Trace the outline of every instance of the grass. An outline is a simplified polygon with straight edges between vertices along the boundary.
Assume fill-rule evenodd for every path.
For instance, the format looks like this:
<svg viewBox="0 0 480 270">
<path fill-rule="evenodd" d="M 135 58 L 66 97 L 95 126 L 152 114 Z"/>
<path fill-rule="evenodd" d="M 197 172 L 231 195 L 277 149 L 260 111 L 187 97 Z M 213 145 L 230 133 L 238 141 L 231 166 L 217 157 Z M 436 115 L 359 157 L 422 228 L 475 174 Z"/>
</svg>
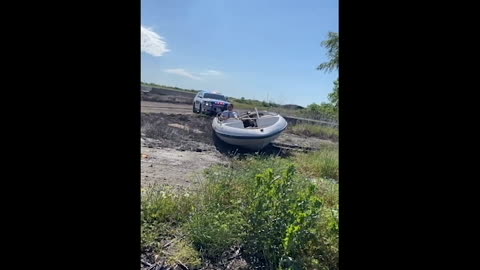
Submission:
<svg viewBox="0 0 480 270">
<path fill-rule="evenodd" d="M 196 250 L 191 242 L 182 239 L 175 245 L 173 249 L 169 252 L 170 256 L 167 260 L 167 263 L 171 265 L 175 264 L 179 262 L 189 266 L 189 268 L 198 269 L 202 263 L 201 256 L 198 250 Z"/>
<path fill-rule="evenodd" d="M 298 154 L 293 157 L 294 161 L 297 165 L 302 174 L 309 177 L 328 179 L 339 180 L 338 161 L 338 149 L 335 145 L 330 147 L 325 147 L 322 151 L 318 151 L 309 153 L 304 153 Z"/>
<path fill-rule="evenodd" d="M 334 141 L 338 141 L 339 131 L 338 133 L 338 128 L 336 128 L 325 126 L 313 124 L 298 124 L 293 126 L 292 126 L 290 130 L 289 131 L 294 134 L 310 137 L 315 137 Z"/>
<path fill-rule="evenodd" d="M 225 252 L 239 246 L 242 256 L 251 267 L 265 269 L 338 269 L 338 181 L 338 156 L 336 147 L 329 147 L 317 152 L 296 155 L 288 158 L 254 156 L 239 160 L 233 160 L 229 166 L 213 166 L 205 171 L 205 180 L 199 188 L 189 193 L 176 193 L 163 187 L 152 188 L 142 193 L 142 250 L 152 250 L 159 255 L 164 251 L 162 239 L 184 236 L 171 250 L 168 256 L 169 261 L 180 260 L 193 269 L 206 262 L 218 264 L 225 260 Z"/>
<path fill-rule="evenodd" d="M 154 186 L 142 191 L 141 212 L 141 217 L 142 229 L 141 233 L 142 247 L 157 249 L 161 239 L 175 235 L 174 231 L 172 229 L 186 220 L 194 203 L 192 199 L 188 197 L 188 193 L 180 194 L 164 187 Z"/>
</svg>

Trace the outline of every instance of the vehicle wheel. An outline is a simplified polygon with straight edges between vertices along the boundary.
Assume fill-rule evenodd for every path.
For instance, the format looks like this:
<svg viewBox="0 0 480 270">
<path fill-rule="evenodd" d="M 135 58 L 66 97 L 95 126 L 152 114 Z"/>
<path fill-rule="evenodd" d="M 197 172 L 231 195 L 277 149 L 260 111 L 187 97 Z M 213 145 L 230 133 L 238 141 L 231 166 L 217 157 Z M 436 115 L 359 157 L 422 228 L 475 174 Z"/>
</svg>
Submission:
<svg viewBox="0 0 480 270">
<path fill-rule="evenodd" d="M 199 108 L 199 113 L 203 114 L 201 113 L 203 113 L 202 109 L 202 105 L 200 103 Z"/>
<path fill-rule="evenodd" d="M 193 103 L 193 112 L 195 113 L 199 113 L 196 111 L 195 104 L 195 103 Z"/>
</svg>

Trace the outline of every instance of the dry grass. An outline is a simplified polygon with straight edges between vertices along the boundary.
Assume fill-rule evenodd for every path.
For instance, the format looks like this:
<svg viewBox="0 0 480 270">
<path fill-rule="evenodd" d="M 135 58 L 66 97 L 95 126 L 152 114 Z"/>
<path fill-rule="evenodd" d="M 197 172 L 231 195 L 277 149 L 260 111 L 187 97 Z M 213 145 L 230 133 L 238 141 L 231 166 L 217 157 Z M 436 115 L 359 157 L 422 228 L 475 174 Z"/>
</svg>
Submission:
<svg viewBox="0 0 480 270">
<path fill-rule="evenodd" d="M 335 128 L 324 126 L 313 124 L 298 124 L 291 127 L 290 132 L 297 135 L 298 135 L 310 137 L 316 137 L 321 139 L 325 139 L 334 141 L 338 141 L 338 128 Z"/>
<path fill-rule="evenodd" d="M 142 92 L 141 96 L 141 100 L 145 101 L 158 102 L 178 103 L 183 104 L 192 104 L 193 100 L 193 98 L 179 96 L 165 95 L 159 95 L 151 93 L 144 93 Z"/>
</svg>

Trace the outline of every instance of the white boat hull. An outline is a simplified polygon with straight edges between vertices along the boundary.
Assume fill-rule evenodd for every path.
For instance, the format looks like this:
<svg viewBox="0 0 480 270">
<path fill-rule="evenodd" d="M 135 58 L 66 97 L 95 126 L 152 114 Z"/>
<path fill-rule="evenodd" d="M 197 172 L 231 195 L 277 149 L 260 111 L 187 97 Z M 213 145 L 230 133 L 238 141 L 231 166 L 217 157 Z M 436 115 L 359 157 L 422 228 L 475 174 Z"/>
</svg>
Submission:
<svg viewBox="0 0 480 270">
<path fill-rule="evenodd" d="M 220 134 L 216 133 L 219 138 L 223 141 L 229 144 L 239 146 L 248 149 L 257 151 L 260 150 L 276 139 L 280 134 L 280 133 L 271 137 L 258 139 L 241 139 L 228 137 Z"/>
<path fill-rule="evenodd" d="M 267 125 L 256 128 L 243 128 L 243 124 L 240 120 L 228 120 L 224 123 L 216 118 L 213 120 L 212 127 L 218 138 L 226 143 L 237 146 L 256 151 L 260 150 L 280 136 L 282 132 L 286 129 L 287 123 L 283 117 L 276 115 L 276 120 L 273 124 L 266 123 L 270 120 L 266 118 L 259 121 L 260 122 L 264 121 Z M 234 122 L 238 121 L 238 123 Z"/>
</svg>

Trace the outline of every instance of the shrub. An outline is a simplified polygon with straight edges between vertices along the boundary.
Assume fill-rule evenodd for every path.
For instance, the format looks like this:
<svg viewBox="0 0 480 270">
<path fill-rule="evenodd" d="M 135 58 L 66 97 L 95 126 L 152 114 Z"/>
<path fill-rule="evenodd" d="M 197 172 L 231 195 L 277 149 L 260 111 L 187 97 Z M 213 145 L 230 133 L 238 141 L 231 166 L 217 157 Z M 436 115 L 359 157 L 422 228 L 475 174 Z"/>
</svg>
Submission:
<svg viewBox="0 0 480 270">
<path fill-rule="evenodd" d="M 246 212 L 249 222 L 247 237 L 245 241 L 245 250 L 253 264 L 272 269 L 277 269 L 305 267 L 309 264 L 304 257 L 305 251 L 309 249 L 309 239 L 315 238 L 314 231 L 314 226 L 320 216 L 321 201 L 315 193 L 315 188 L 313 184 L 295 185 L 294 176 L 294 167 L 290 166 L 282 175 L 274 175 L 273 170 L 269 169 L 256 177 L 255 190 L 250 204 Z"/>
<path fill-rule="evenodd" d="M 303 116 L 303 117 L 321 120 L 330 121 L 336 122 L 338 119 L 338 112 L 337 108 L 333 105 L 329 103 L 323 103 L 319 104 L 313 103 L 309 105 L 308 104 L 307 108 L 301 110 L 298 114 L 299 116 Z"/>
<path fill-rule="evenodd" d="M 197 205 L 186 227 L 192 242 L 207 259 L 217 260 L 224 251 L 233 246 L 242 246 L 245 257 L 252 266 L 267 269 L 308 269 L 319 267 L 336 265 L 336 247 L 330 248 L 336 238 L 336 231 L 324 229 L 326 226 L 335 227 L 335 218 L 330 210 L 338 204 L 334 199 L 336 190 L 327 188 L 324 182 L 314 182 L 295 173 L 295 168 L 288 160 L 276 158 L 253 158 L 233 163 L 232 168 L 216 167 L 208 170 L 205 184 L 199 191 L 200 196 L 197 201 Z M 328 184 L 335 185 L 334 181 Z"/>
<path fill-rule="evenodd" d="M 242 256 L 253 268 L 268 269 L 338 269 L 338 183 L 330 179 L 338 179 L 338 163 L 331 161 L 338 157 L 333 154 L 337 149 L 327 148 L 319 152 L 298 155 L 288 159 L 257 157 L 235 160 L 227 167 L 218 165 L 206 170 L 204 183 L 192 194 L 186 196 L 171 192 L 163 188 L 150 189 L 142 194 L 142 247 L 160 248 L 154 245 L 162 238 L 170 237 L 173 229 L 181 231 L 186 238 L 175 247 L 176 251 L 171 259 L 184 261 L 193 267 L 198 267 L 202 258 L 215 263 L 224 259 L 224 253 L 234 247 L 242 247 Z M 311 163 L 320 164 L 311 168 L 306 166 Z M 293 164 L 298 163 L 298 173 Z"/>
</svg>

